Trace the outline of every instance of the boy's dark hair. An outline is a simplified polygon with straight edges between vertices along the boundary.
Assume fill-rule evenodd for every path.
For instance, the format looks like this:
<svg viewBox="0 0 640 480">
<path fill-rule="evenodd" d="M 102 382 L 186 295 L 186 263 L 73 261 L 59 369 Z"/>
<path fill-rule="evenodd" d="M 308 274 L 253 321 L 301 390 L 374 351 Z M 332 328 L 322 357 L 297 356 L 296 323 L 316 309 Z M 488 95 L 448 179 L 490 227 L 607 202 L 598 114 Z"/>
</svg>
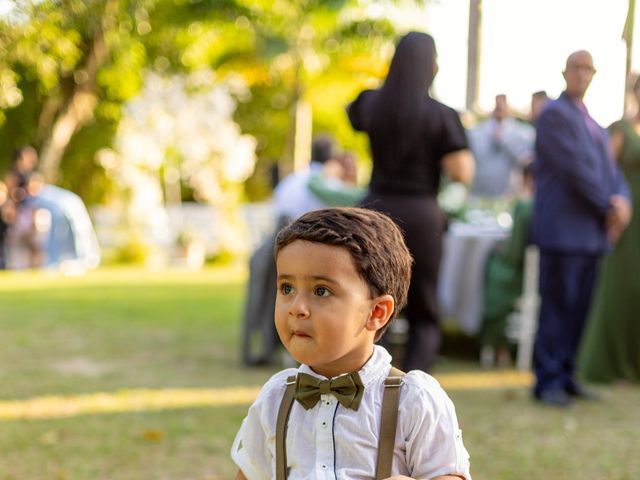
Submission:
<svg viewBox="0 0 640 480">
<path fill-rule="evenodd" d="M 394 298 L 395 308 L 387 325 L 376 332 L 375 341 L 379 340 L 387 327 L 406 303 L 411 274 L 412 258 L 405 244 L 401 231 L 389 217 L 376 211 L 359 208 L 327 208 L 310 212 L 305 214 L 279 232 L 276 239 L 275 254 L 294 241 L 301 240 L 346 248 L 353 260 L 357 272 L 368 286 L 373 297 L 389 293 Z"/>
</svg>

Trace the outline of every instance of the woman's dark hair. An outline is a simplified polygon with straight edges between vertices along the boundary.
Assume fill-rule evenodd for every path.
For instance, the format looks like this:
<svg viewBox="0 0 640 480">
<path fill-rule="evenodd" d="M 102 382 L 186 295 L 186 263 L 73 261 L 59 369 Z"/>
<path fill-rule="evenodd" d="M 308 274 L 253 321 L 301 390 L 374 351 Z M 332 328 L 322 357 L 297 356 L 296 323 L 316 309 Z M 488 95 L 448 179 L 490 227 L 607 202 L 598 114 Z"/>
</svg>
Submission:
<svg viewBox="0 0 640 480">
<path fill-rule="evenodd" d="M 404 159 L 415 145 L 416 138 L 422 133 L 424 112 L 423 107 L 435 75 L 434 69 L 436 52 L 434 39 L 429 35 L 419 32 L 410 32 L 401 38 L 397 46 L 384 84 L 378 91 L 374 106 L 374 114 L 371 121 L 372 132 L 384 131 L 385 141 L 392 144 L 392 149 L 397 152 L 397 159 Z"/>
</svg>

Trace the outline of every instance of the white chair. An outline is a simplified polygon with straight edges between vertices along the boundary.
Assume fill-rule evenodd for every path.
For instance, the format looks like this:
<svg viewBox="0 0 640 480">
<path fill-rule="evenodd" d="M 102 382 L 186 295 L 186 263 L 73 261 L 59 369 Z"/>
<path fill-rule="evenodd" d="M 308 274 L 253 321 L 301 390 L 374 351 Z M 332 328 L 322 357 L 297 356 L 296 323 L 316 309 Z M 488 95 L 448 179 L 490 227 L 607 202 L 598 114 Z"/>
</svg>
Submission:
<svg viewBox="0 0 640 480">
<path fill-rule="evenodd" d="M 516 366 L 519 370 L 531 370 L 533 350 L 537 325 L 540 300 L 538 290 L 539 268 L 539 249 L 535 246 L 531 245 L 526 248 L 522 296 L 516 302 L 517 310 L 511 313 L 507 318 L 506 336 L 518 343 Z"/>
</svg>

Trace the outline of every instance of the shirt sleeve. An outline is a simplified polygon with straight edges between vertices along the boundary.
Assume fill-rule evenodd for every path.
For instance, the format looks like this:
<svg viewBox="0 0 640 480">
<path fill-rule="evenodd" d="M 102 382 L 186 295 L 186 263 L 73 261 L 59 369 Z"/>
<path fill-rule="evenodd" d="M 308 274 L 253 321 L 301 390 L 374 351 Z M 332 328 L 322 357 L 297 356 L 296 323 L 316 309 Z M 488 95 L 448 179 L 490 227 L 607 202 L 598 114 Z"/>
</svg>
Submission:
<svg viewBox="0 0 640 480">
<path fill-rule="evenodd" d="M 257 399 L 251 406 L 234 440 L 231 451 L 232 459 L 248 480 L 271 480 L 275 473 L 275 427 L 278 410 L 283 396 L 287 375 L 295 374 L 295 370 L 280 372 L 272 377 L 263 387 Z"/>
<path fill-rule="evenodd" d="M 363 104 L 365 103 L 365 99 L 373 90 L 366 90 L 361 92 L 355 100 L 347 106 L 346 112 L 350 122 L 354 130 L 359 131 L 366 131 L 366 124 L 365 117 L 363 109 Z"/>
<path fill-rule="evenodd" d="M 429 479 L 443 475 L 458 475 L 471 480 L 469 457 L 462 440 L 462 434 L 458 424 L 454 405 L 435 379 L 422 372 L 412 371 L 406 375 L 403 396 L 401 400 L 399 426 L 404 437 L 406 452 L 406 462 L 412 478 L 421 479 Z"/>
<path fill-rule="evenodd" d="M 318 172 L 311 175 L 309 179 L 308 186 L 309 190 L 325 203 L 330 206 L 354 206 L 363 199 L 366 193 L 364 189 L 347 185 L 337 179 L 326 178 L 322 173 Z"/>
<path fill-rule="evenodd" d="M 450 153 L 468 148 L 468 143 L 466 133 L 459 116 L 456 111 L 449 107 L 442 105 L 442 129 L 440 133 L 440 142 L 439 150 L 440 158 Z"/>
<path fill-rule="evenodd" d="M 516 120 L 515 120 L 505 129 L 504 136 L 500 143 L 502 147 L 508 153 L 511 158 L 513 163 L 517 165 L 523 165 L 532 159 L 533 151 L 533 147 L 535 139 L 535 130 L 528 125 L 520 123 Z"/>
</svg>

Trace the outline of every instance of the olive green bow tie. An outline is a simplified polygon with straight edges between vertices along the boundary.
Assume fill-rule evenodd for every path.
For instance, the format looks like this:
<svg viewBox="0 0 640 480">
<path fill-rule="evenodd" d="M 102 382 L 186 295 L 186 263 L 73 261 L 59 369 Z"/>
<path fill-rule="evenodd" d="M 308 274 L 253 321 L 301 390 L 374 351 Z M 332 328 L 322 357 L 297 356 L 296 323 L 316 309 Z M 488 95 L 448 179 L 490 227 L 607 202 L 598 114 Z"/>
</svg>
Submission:
<svg viewBox="0 0 640 480">
<path fill-rule="evenodd" d="M 349 374 L 338 377 L 331 380 L 322 380 L 309 374 L 299 373 L 296 378 L 295 397 L 306 409 L 312 408 L 319 400 L 321 394 L 331 393 L 344 407 L 357 410 L 360 404 L 364 391 L 364 386 L 358 373 L 354 372 Z"/>
</svg>

